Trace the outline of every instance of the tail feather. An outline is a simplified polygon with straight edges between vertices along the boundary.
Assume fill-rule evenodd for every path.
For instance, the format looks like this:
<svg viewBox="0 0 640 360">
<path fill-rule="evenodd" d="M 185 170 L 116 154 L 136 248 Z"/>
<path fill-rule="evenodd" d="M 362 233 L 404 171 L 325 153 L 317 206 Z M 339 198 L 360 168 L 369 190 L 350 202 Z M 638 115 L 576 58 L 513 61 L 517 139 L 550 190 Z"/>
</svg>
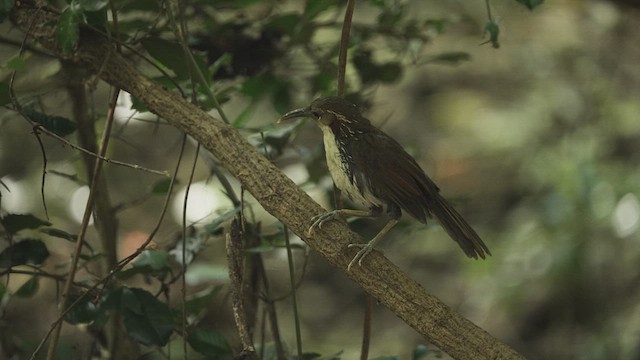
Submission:
<svg viewBox="0 0 640 360">
<path fill-rule="evenodd" d="M 467 256 L 475 259 L 480 258 L 484 259 L 491 254 L 488 248 L 475 231 L 462 217 L 440 194 L 436 194 L 435 199 L 436 201 L 430 209 L 442 226 L 452 239 L 456 241 L 463 250 Z"/>
</svg>

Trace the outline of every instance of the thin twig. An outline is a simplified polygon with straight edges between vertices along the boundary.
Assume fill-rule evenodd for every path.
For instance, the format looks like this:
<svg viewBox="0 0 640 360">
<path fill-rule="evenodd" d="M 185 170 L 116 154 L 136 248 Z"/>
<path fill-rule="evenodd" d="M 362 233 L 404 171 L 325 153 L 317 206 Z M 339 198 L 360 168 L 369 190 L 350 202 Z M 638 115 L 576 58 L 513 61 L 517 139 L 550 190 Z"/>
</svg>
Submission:
<svg viewBox="0 0 640 360">
<path fill-rule="evenodd" d="M 180 150 L 178 155 L 176 164 L 166 197 L 156 224 L 143 244 L 133 253 L 122 260 L 103 278 L 90 287 L 86 292 L 82 294 L 64 310 L 52 324 L 50 329 L 47 334 L 43 337 L 38 345 L 31 355 L 29 360 L 34 360 L 59 323 L 63 321 L 65 315 L 84 299 L 85 296 L 97 289 L 108 281 L 124 267 L 132 261 L 146 249 L 157 233 L 164 219 L 168 208 L 176 181 L 176 175 L 180 167 L 186 144 L 186 140 L 183 139 Z"/>
<path fill-rule="evenodd" d="M 291 288 L 291 292 L 293 312 L 294 320 L 295 324 L 296 340 L 298 359 L 302 359 L 302 341 L 301 336 L 300 321 L 298 313 L 297 298 L 295 287 L 296 287 L 294 269 L 293 257 L 291 249 L 289 233 L 288 229 L 285 224 L 284 233 L 287 255 L 289 275 Z"/>
<path fill-rule="evenodd" d="M 182 267 L 181 279 L 182 311 L 182 333 L 183 339 L 182 339 L 184 358 L 187 359 L 188 350 L 187 341 L 187 324 L 186 301 L 186 273 L 187 269 L 186 256 L 186 244 L 188 239 L 187 232 L 187 218 L 186 220 L 189 195 L 195 172 L 200 149 L 200 143 L 198 143 L 196 149 L 192 166 L 190 171 L 188 183 L 187 183 L 183 202 L 182 217 L 182 245 L 181 249 L 182 253 L 181 255 Z M 185 136 L 185 141 L 186 139 L 186 133 Z"/>
<path fill-rule="evenodd" d="M 93 211 L 97 185 L 102 172 L 104 162 L 96 161 L 93 172 L 93 176 L 91 180 L 90 190 L 81 226 L 76 243 L 76 247 L 73 254 L 71 268 L 63 289 L 60 310 L 60 314 L 64 313 L 66 305 L 76 273 L 85 237 Z M 109 105 L 109 109 L 100 148 L 100 155 L 105 156 L 108 145 L 117 101 L 120 90 L 113 87 Z M 59 338 L 62 326 L 62 322 L 58 322 L 55 327 L 48 349 L 47 360 L 52 360 L 55 356 L 55 352 Z"/>
<path fill-rule="evenodd" d="M 337 96 L 344 96 L 347 58 L 349 39 L 353 14 L 355 5 L 355 0 L 348 0 L 342 31 L 339 54 L 339 58 L 337 82 Z"/>
<path fill-rule="evenodd" d="M 361 353 L 360 360 L 367 360 L 369 352 L 371 335 L 373 306 L 374 302 L 372 296 L 366 293 L 366 303 L 363 324 L 363 335 L 361 347 Z"/>
<path fill-rule="evenodd" d="M 96 158 L 104 162 L 126 167 L 150 173 L 167 177 L 171 176 L 169 172 L 165 170 L 163 171 L 151 169 L 136 164 L 132 164 L 108 158 L 103 155 L 97 154 L 90 151 L 86 149 L 76 145 L 72 143 L 60 136 L 50 131 L 39 124 L 34 123 L 29 119 L 27 118 L 33 126 L 43 133 L 56 139 L 60 141 L 74 149 L 95 157 Z"/>
</svg>

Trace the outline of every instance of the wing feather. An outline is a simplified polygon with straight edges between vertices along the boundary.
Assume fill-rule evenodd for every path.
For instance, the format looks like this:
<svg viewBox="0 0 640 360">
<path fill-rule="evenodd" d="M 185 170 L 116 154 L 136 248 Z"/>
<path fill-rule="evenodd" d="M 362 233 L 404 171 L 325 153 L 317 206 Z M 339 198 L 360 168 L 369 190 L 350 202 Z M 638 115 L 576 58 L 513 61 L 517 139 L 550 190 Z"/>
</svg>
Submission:
<svg viewBox="0 0 640 360">
<path fill-rule="evenodd" d="M 429 179 L 417 163 L 395 140 L 378 130 L 360 135 L 348 144 L 355 164 L 365 164 L 362 170 L 366 169 L 367 173 L 362 176 L 367 181 L 373 195 L 388 203 L 393 203 L 421 222 L 426 223 L 428 217 L 435 216 L 452 239 L 456 241 L 468 257 L 483 258 L 490 253 L 487 247 L 473 229 L 451 205 L 439 194 L 439 189 L 433 181 Z"/>
</svg>

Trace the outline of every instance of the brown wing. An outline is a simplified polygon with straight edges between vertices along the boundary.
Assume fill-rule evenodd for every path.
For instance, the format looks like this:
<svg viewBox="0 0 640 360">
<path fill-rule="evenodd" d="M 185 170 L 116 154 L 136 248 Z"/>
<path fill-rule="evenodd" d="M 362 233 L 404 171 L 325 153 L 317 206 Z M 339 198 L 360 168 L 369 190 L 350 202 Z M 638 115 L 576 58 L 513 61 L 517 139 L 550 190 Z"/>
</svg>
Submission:
<svg viewBox="0 0 640 360">
<path fill-rule="evenodd" d="M 483 258 L 491 253 L 477 234 L 455 209 L 439 194 L 439 189 L 433 181 L 429 179 L 414 159 L 393 139 L 379 130 L 361 135 L 349 143 L 355 164 L 365 164 L 364 169 L 367 169 L 367 174 L 363 174 L 363 180 L 367 181 L 373 194 L 388 203 L 392 202 L 421 222 L 426 223 L 428 217 L 434 214 L 450 237 L 458 243 L 468 257 Z"/>
</svg>

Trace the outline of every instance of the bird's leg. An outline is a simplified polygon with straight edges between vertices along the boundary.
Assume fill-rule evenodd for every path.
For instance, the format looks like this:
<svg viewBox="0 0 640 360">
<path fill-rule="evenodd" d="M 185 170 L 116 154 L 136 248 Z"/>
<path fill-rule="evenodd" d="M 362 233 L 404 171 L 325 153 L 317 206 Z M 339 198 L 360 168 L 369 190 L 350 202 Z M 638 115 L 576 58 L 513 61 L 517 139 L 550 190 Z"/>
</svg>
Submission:
<svg viewBox="0 0 640 360">
<path fill-rule="evenodd" d="M 347 269 L 349 272 L 351 268 L 357 261 L 357 265 L 361 266 L 363 260 L 374 248 L 377 243 L 400 221 L 397 219 L 391 219 L 380 231 L 374 238 L 367 243 L 359 244 L 349 244 L 347 248 L 357 247 L 361 248 L 355 256 L 350 262 Z"/>
<path fill-rule="evenodd" d="M 334 220 L 338 216 L 343 216 L 348 217 L 348 216 L 364 218 L 374 218 L 379 216 L 381 211 L 380 207 L 373 207 L 367 211 L 363 210 L 347 209 L 341 209 L 335 210 L 322 214 L 315 216 L 311 219 L 312 223 L 308 231 L 308 235 L 312 236 L 316 228 L 321 229 L 323 224 L 330 221 Z"/>
</svg>

